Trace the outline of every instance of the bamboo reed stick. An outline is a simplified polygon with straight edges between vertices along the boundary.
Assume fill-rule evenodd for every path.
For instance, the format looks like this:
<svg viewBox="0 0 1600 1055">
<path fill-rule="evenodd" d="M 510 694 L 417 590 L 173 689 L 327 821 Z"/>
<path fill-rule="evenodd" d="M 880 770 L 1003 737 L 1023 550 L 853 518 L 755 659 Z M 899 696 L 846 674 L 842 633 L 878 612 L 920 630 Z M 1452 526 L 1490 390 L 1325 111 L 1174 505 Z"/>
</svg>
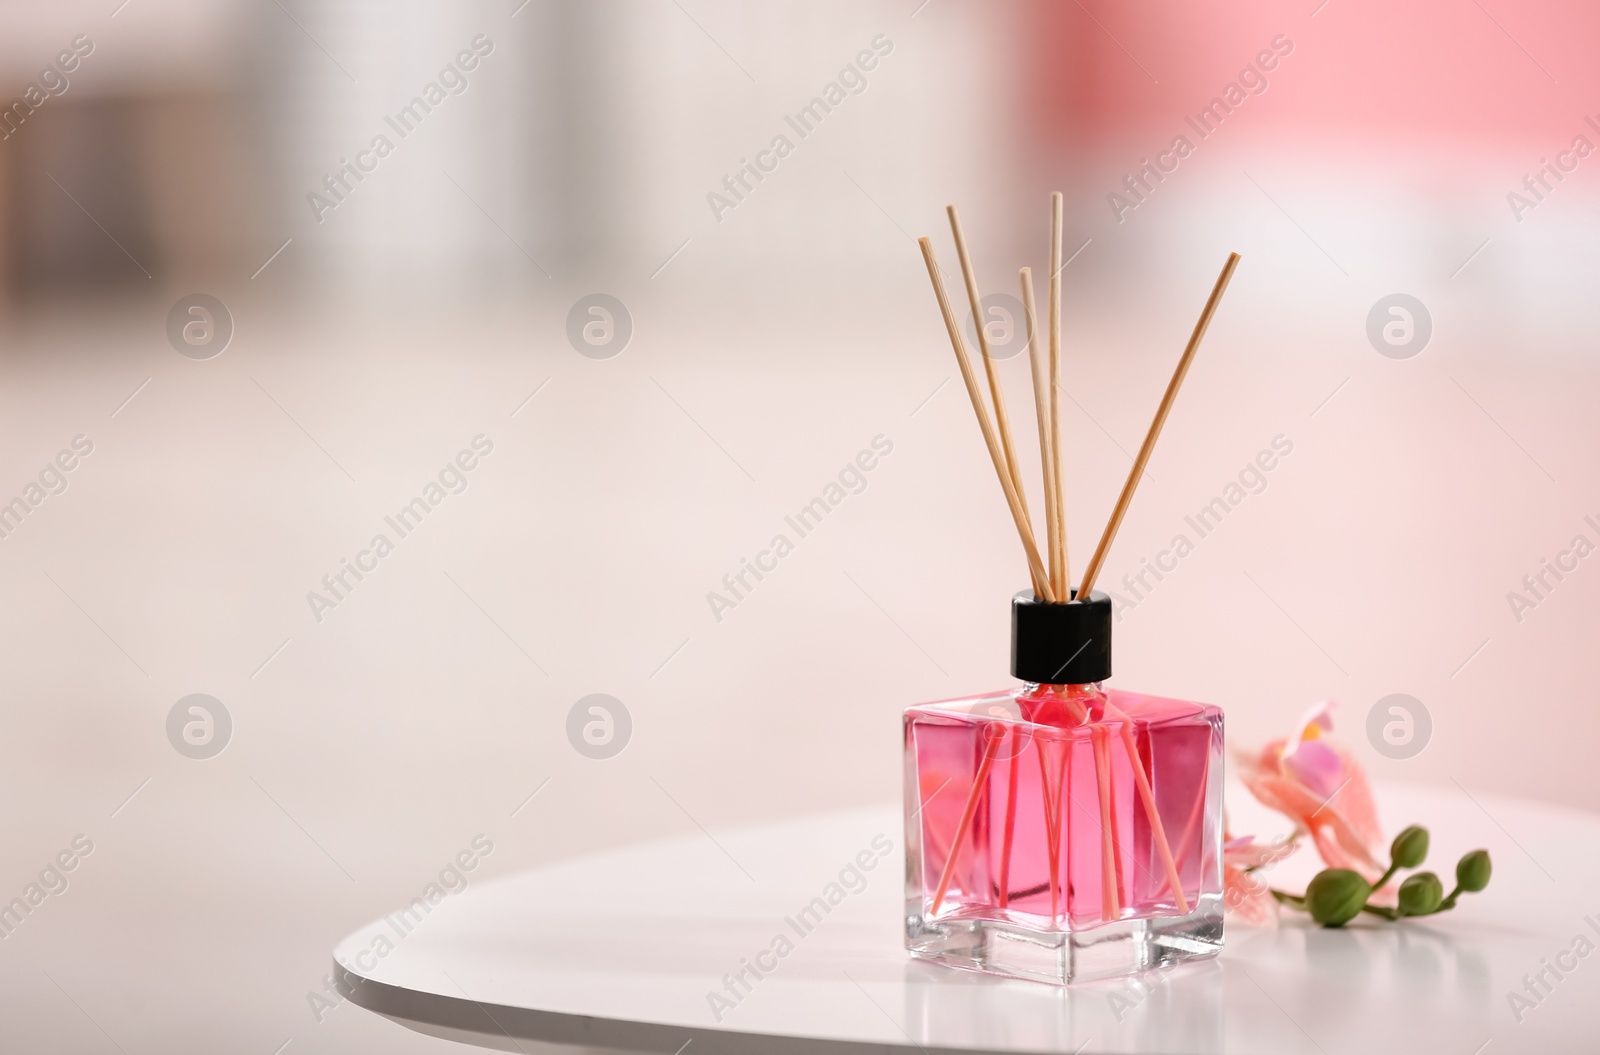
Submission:
<svg viewBox="0 0 1600 1055">
<path fill-rule="evenodd" d="M 1153 420 L 1085 574 L 1076 596 L 1087 599 L 1102 568 L 1107 553 L 1125 515 L 1163 426 L 1200 344 L 1240 259 L 1239 253 L 1230 253 L 1220 273 L 1160 403 Z"/>
<path fill-rule="evenodd" d="M 1058 532 L 1051 543 L 1052 588 L 1063 603 L 1071 599 L 1071 577 L 1062 465 L 1059 395 L 1060 391 L 1061 329 L 1062 304 L 1061 273 L 1065 266 L 1062 261 L 1063 197 L 1059 191 L 1051 195 L 1052 218 L 1049 296 L 1049 410 L 1051 458 L 1045 470 L 1054 499 L 1054 519 Z"/>
<path fill-rule="evenodd" d="M 1068 829 L 1068 812 L 1067 807 L 1070 800 L 1070 786 L 1074 756 L 1072 741 L 1068 739 L 1062 743 L 1062 764 L 1060 769 L 1056 799 L 1055 836 L 1058 857 L 1064 834 Z M 1065 887 L 1070 891 L 1072 884 L 1069 859 L 1068 878 Z M 1064 907 L 1070 914 L 1070 907 Z"/>
<path fill-rule="evenodd" d="M 937 913 L 945 895 L 964 841 L 973 819 L 995 755 L 1005 736 L 1004 728 L 998 722 L 985 726 L 986 745 L 985 751 L 979 766 L 940 877 L 932 904 L 931 914 Z"/>
<path fill-rule="evenodd" d="M 947 297 L 930 240 L 924 236 L 918 240 L 948 334 L 984 438 L 1025 551 L 1036 594 L 1046 602 L 1054 602 L 1055 596 L 1048 581 L 1048 575 L 1038 550 L 1030 522 L 1006 463 L 1004 453 L 989 421 L 984 399 L 973 370 L 961 331 Z"/>
<path fill-rule="evenodd" d="M 1116 796 L 1114 792 L 1109 801 L 1109 813 L 1111 821 L 1111 838 L 1114 879 L 1118 902 L 1117 909 L 1119 915 L 1124 907 L 1132 907 L 1132 892 L 1125 873 L 1125 858 L 1122 841 L 1122 827 L 1120 821 Z M 1111 760 L 1112 748 L 1111 744 L 1112 734 L 1110 728 L 1106 726 L 1105 747 L 1111 782 L 1114 788 L 1116 782 L 1115 769 Z"/>
<path fill-rule="evenodd" d="M 1009 760 L 1006 808 L 1003 830 L 998 899 L 999 907 L 1003 909 L 1009 905 L 1009 882 L 1016 814 L 1020 757 L 1022 753 L 1022 729 L 1012 729 L 1015 745 Z"/>
<path fill-rule="evenodd" d="M 1059 548 L 1060 525 L 1057 519 L 1059 504 L 1055 491 L 1056 481 L 1052 468 L 1053 462 L 1050 427 L 1049 382 L 1045 351 L 1038 329 L 1031 269 L 1023 266 L 1019 273 L 1027 332 L 1039 445 L 1043 470 L 1047 543 L 1049 558 L 1048 577 L 1055 597 L 1062 601 L 1067 599 L 1062 577 Z"/>
<path fill-rule="evenodd" d="M 1048 879 L 1051 898 L 1051 917 L 1053 922 L 1059 915 L 1060 889 L 1059 869 L 1060 859 L 1060 812 L 1058 805 L 1064 789 L 1056 781 L 1056 797 L 1052 799 L 1051 790 L 1052 782 L 1047 750 L 1044 738 L 1036 735 L 1034 740 L 1039 760 L 1043 821 L 1046 833 L 1046 848 L 1049 859 Z"/>
<path fill-rule="evenodd" d="M 1157 849 L 1181 914 L 1188 914 L 1189 908 L 1164 827 L 1155 803 L 1152 789 L 1132 732 L 1132 722 L 1125 713 L 1108 704 L 1107 710 L 1120 724 L 1121 738 L 1134 773 L 1137 789 L 1156 842 Z"/>
<path fill-rule="evenodd" d="M 988 343 L 985 317 L 982 309 L 979 288 L 958 214 L 954 205 L 948 205 L 947 212 L 970 305 L 984 367 L 994 406 L 996 424 L 1001 440 L 1007 466 L 1025 516 L 1031 517 L 1029 513 L 1018 459 L 1014 446 L 1002 387 Z"/>
<path fill-rule="evenodd" d="M 1115 862 L 1116 849 L 1111 808 L 1110 766 L 1108 745 L 1109 733 L 1103 725 L 1096 724 L 1090 727 L 1090 732 L 1097 779 L 1101 834 L 1101 885 L 1102 921 L 1111 921 L 1121 914 Z"/>
</svg>

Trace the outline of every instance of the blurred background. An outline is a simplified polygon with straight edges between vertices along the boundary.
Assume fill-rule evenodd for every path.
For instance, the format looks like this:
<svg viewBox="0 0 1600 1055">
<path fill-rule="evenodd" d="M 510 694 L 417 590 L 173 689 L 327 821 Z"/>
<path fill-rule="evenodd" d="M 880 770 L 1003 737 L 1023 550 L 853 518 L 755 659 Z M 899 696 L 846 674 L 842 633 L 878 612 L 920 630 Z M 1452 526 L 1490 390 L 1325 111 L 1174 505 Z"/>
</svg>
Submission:
<svg viewBox="0 0 1600 1055">
<path fill-rule="evenodd" d="M 1048 273 L 1049 192 L 1066 199 L 1064 432 L 1073 566 L 1083 568 L 1182 345 L 1228 250 L 1244 256 L 1111 555 L 1101 584 L 1119 596 L 1116 685 L 1223 705 L 1235 749 L 1287 734 L 1308 703 L 1338 698 L 1341 733 L 1379 781 L 1433 784 L 1593 811 L 1600 616 L 1600 428 L 1595 419 L 1600 10 L 1565 0 L 1181 4 L 1173 0 L 740 4 L 728 1 L 63 0 L 6 4 L 0 55 L 0 448 L 0 636 L 7 686 L 0 737 L 0 901 L 17 896 L 79 835 L 94 849 L 0 944 L 0 1013 L 9 1051 L 459 1051 L 356 1008 L 318 1003 L 335 941 L 411 897 L 478 834 L 493 842 L 476 880 L 630 841 L 898 798 L 900 709 L 1007 683 L 1007 603 L 1027 573 L 913 243 L 928 234 L 953 273 L 945 204 L 960 205 L 985 292 L 1017 296 L 1017 267 Z M 628 712 L 625 749 L 603 760 L 579 752 L 568 714 L 598 692 Z M 893 451 L 804 539 L 785 525 L 875 439 Z M 1024 457 L 1038 479 L 1026 354 L 1000 362 Z M 1276 463 L 1204 538 L 1188 523 L 1276 442 Z M 734 593 L 726 583 L 782 532 L 795 550 Z M 421 495 L 432 510 L 406 533 L 387 520 Z M 1396 693 L 1413 731 L 1384 741 Z"/>
</svg>

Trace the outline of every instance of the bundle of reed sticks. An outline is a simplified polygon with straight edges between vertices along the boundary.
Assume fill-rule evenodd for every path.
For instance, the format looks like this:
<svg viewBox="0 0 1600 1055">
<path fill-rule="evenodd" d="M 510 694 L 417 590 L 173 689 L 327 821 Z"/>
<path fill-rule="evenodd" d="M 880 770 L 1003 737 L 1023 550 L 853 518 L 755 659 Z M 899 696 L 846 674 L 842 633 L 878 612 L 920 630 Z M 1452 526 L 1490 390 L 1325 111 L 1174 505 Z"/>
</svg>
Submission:
<svg viewBox="0 0 1600 1055">
<path fill-rule="evenodd" d="M 926 236 L 918 239 L 938 304 L 972 404 L 1025 553 L 1036 598 L 1047 603 L 1067 603 L 1089 597 L 1178 392 L 1241 256 L 1233 252 L 1228 256 L 1175 369 L 1117 501 L 1076 591 L 1072 589 L 1061 464 L 1061 435 L 1059 407 L 1061 350 L 1063 196 L 1058 192 L 1051 195 L 1052 224 L 1050 241 L 1049 332 L 1047 353 L 1039 341 L 1031 268 L 1019 269 L 1026 325 L 1043 473 L 1047 555 L 1040 554 L 1030 514 L 1001 384 L 989 347 L 979 288 L 956 206 L 946 208 L 974 321 L 993 409 L 992 424 L 988 404 L 977 382 L 960 325 L 949 301 L 931 242 Z"/>
<path fill-rule="evenodd" d="M 1047 556 L 1040 555 L 1030 516 L 1002 389 L 988 343 L 978 284 L 956 207 L 947 209 L 993 404 L 994 423 L 973 370 L 961 329 L 948 299 L 929 238 L 918 240 L 961 373 L 1025 552 L 1036 598 L 1046 603 L 1071 603 L 1088 599 L 1168 415 L 1240 258 L 1230 253 L 1186 345 L 1079 586 L 1072 590 L 1061 467 L 1060 392 L 1063 197 L 1057 192 L 1051 198 L 1048 365 L 1039 341 L 1031 269 L 1018 270 L 1026 322 L 1044 485 Z M 1150 823 L 1154 846 L 1180 915 L 1191 910 L 1129 718 L 1107 698 L 1098 717 L 1059 687 L 1049 687 L 1091 737 L 1099 803 L 1102 921 L 1119 919 L 1129 901 L 1120 864 L 1123 854 L 1112 808 L 1110 744 L 1115 734 L 1128 756 L 1140 802 Z M 997 723 L 985 729 L 985 749 L 932 900 L 932 912 L 939 912 L 997 751 L 1006 734 Z M 1040 780 L 1050 859 L 1051 920 L 1059 915 L 1059 838 L 1066 825 L 1065 755 L 1052 797 L 1049 779 Z M 1042 779 L 1049 769 L 1043 743 L 1036 741 Z M 1001 874 L 1010 870 L 1009 818 Z M 1017 757 L 1012 755 L 1010 775 L 1014 799 Z M 1001 908 L 1007 899 L 1002 878 Z"/>
</svg>

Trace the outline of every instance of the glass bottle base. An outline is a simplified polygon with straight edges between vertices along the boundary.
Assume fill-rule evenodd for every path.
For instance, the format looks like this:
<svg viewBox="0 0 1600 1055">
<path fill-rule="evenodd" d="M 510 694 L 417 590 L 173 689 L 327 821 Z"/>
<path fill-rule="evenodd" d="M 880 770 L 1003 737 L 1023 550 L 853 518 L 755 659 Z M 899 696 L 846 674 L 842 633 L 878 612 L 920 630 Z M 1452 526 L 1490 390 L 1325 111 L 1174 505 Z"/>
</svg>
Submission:
<svg viewBox="0 0 1600 1055">
<path fill-rule="evenodd" d="M 955 968 L 1058 985 L 1111 978 L 1216 957 L 1223 945 L 1223 905 L 1221 897 L 1206 897 L 1188 914 L 1109 922 L 1089 929 L 1044 931 L 989 919 L 962 918 L 926 919 L 920 913 L 920 903 L 908 903 L 906 946 L 913 956 Z"/>
</svg>

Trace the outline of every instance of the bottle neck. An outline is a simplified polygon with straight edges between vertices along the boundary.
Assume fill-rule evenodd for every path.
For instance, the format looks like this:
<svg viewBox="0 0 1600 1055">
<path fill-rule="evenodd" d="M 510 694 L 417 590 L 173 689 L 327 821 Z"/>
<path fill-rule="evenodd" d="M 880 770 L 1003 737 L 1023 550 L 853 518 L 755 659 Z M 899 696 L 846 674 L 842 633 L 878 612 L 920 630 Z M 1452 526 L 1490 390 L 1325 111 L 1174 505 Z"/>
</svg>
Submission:
<svg viewBox="0 0 1600 1055">
<path fill-rule="evenodd" d="M 1087 695 L 1104 695 L 1103 683 L 1098 681 L 1084 683 L 1070 684 L 1057 684 L 1030 682 L 1024 682 L 1022 691 L 1023 695 L 1064 695 L 1068 696 Z"/>
<path fill-rule="evenodd" d="M 1018 693 L 1017 700 L 1028 720 L 1044 725 L 1070 728 L 1103 719 L 1109 701 L 1100 682 L 1060 684 L 1025 683 L 1023 689 Z"/>
</svg>

